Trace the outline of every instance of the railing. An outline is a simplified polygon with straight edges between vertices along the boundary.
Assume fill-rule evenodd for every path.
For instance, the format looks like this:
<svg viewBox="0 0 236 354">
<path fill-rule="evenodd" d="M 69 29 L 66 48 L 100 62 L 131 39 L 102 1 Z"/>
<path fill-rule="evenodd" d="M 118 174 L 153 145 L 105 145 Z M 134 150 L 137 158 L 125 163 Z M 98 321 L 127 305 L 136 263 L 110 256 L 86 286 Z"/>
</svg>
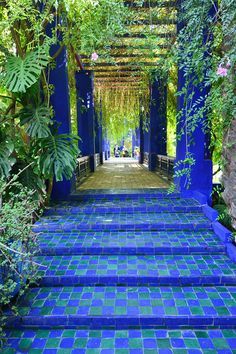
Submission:
<svg viewBox="0 0 236 354">
<path fill-rule="evenodd" d="M 173 178 L 174 172 L 174 165 L 175 159 L 176 158 L 167 156 L 161 155 L 157 155 L 157 169 L 160 173 L 164 175 L 169 179 L 171 180 Z"/>
<path fill-rule="evenodd" d="M 143 163 L 146 165 L 150 164 L 149 163 L 149 153 L 145 152 L 144 151 L 144 156 Z"/>
<path fill-rule="evenodd" d="M 90 167 L 90 158 L 89 156 L 85 156 L 77 159 L 76 177 L 76 183 L 77 185 L 81 183 L 83 179 L 87 177 L 90 173 L 91 172 Z"/>
</svg>

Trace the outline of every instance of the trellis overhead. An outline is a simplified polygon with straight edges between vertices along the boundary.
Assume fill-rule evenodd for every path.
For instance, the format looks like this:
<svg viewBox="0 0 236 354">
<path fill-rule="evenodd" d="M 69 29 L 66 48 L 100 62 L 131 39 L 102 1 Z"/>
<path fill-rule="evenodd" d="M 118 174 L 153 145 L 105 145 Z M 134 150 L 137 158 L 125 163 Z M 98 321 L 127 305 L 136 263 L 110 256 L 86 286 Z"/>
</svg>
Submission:
<svg viewBox="0 0 236 354">
<path fill-rule="evenodd" d="M 142 78 L 145 71 L 149 69 L 154 69 L 158 67 L 158 62 L 166 56 L 175 40 L 176 34 L 176 1 L 170 1 L 150 0 L 148 1 L 127 0 L 123 2 L 131 10 L 132 18 L 127 26 L 128 32 L 118 35 L 114 40 L 112 44 L 106 47 L 102 47 L 97 52 L 99 58 L 95 61 L 82 53 L 81 57 L 86 70 L 93 70 L 95 77 L 95 86 L 113 87 L 115 82 L 117 88 L 127 88 L 140 87 L 143 83 Z M 122 80 L 125 76 L 129 80 Z M 119 82 L 119 87 L 116 83 Z"/>
</svg>

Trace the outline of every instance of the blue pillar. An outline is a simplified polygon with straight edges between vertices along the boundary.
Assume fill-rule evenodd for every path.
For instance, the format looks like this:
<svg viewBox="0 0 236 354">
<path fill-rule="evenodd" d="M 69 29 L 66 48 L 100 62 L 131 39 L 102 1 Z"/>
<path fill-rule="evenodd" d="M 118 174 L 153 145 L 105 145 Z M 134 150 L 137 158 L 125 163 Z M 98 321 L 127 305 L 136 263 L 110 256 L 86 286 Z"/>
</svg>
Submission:
<svg viewBox="0 0 236 354">
<path fill-rule="evenodd" d="M 147 127 L 144 127 L 144 132 L 143 130 L 144 138 L 144 151 L 145 153 L 149 153 L 149 126 L 145 126 Z"/>
<path fill-rule="evenodd" d="M 149 171 L 155 171 L 157 163 L 157 154 L 166 155 L 167 131 L 167 83 L 166 79 L 156 78 L 153 82 L 150 87 L 150 116 L 149 139 Z"/>
<path fill-rule="evenodd" d="M 108 160 L 109 156 L 108 155 L 108 143 L 107 138 L 104 137 L 103 140 L 103 148 L 104 156 L 105 160 Z"/>
<path fill-rule="evenodd" d="M 95 151 L 97 155 L 97 152 L 100 156 L 100 164 L 103 164 L 103 152 L 102 129 L 102 112 L 100 111 L 99 113 L 95 111 Z"/>
<path fill-rule="evenodd" d="M 180 93 L 188 81 L 187 92 L 188 93 L 178 96 L 177 101 L 179 116 L 177 124 L 177 137 L 176 160 L 177 165 L 176 170 L 181 172 L 185 167 L 189 173 L 189 176 L 183 175 L 175 179 L 175 183 L 183 195 L 191 195 L 192 191 L 200 191 L 209 198 L 212 190 L 212 162 L 209 158 L 209 134 L 202 128 L 207 119 L 205 111 L 204 114 L 193 132 L 191 128 L 192 126 L 190 123 L 194 118 L 196 111 L 201 111 L 205 104 L 205 101 L 211 87 L 207 87 L 204 82 L 197 83 L 196 76 L 187 77 L 184 68 L 179 68 L 178 73 L 178 90 Z M 177 28 L 179 32 L 184 26 L 183 22 L 179 22 Z M 188 158 L 196 160 L 193 166 L 188 163 Z M 203 39 L 203 44 L 205 43 L 207 36 L 207 28 Z M 205 52 L 205 61 L 210 54 Z M 194 110 L 190 108 L 194 106 Z M 215 14 L 215 9 L 212 10 Z"/>
<path fill-rule="evenodd" d="M 140 127 L 136 128 L 132 135 L 132 156 L 135 157 L 134 155 L 135 149 L 135 148 L 140 146 L 140 128 L 138 128 Z"/>
<path fill-rule="evenodd" d="M 94 76 L 92 71 L 78 71 L 75 75 L 77 94 L 77 116 L 78 130 L 78 134 L 81 140 L 79 140 L 79 148 L 81 152 L 82 156 L 90 156 L 90 168 L 93 173 L 95 169 L 95 163 L 94 158 L 95 152 L 94 115 L 93 87 L 93 80 Z"/>
<path fill-rule="evenodd" d="M 50 98 L 50 104 L 52 105 L 54 113 L 54 118 L 58 125 L 58 134 L 67 134 L 71 133 L 70 105 L 69 88 L 68 74 L 67 61 L 67 51 L 65 45 L 55 60 L 55 64 L 53 69 L 48 70 L 48 76 L 49 78 L 48 83 L 54 87 L 53 92 Z M 73 182 L 64 179 L 60 182 L 57 182 L 54 180 L 52 193 L 51 198 L 54 200 L 62 199 L 67 199 L 70 194 Z M 52 56 L 57 52 L 60 47 L 60 44 L 56 44 L 51 47 L 50 54 Z M 55 29 L 55 20 L 47 28 L 47 34 L 51 36 L 51 31 Z M 59 36 L 58 40 L 61 40 L 59 32 Z"/>
<path fill-rule="evenodd" d="M 140 123 L 139 127 L 140 137 L 139 135 L 140 145 L 139 144 L 140 149 L 139 162 L 141 164 L 143 164 L 144 160 L 144 139 L 143 122 L 143 118 L 140 114 Z"/>
<path fill-rule="evenodd" d="M 94 112 L 94 120 L 95 130 L 94 128 L 95 132 L 95 152 L 96 154 L 99 153 L 99 118 L 98 114 L 95 109 Z"/>
</svg>

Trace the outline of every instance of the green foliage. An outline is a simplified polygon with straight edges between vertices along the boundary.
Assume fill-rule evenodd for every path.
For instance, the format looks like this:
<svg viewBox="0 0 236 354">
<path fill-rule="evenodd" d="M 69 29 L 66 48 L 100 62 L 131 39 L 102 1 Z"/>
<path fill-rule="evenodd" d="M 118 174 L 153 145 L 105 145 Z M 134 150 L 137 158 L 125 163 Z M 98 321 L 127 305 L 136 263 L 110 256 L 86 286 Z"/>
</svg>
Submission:
<svg viewBox="0 0 236 354">
<path fill-rule="evenodd" d="M 0 348 L 1 348 L 3 336 L 2 327 L 5 321 L 5 317 L 3 311 L 3 306 L 8 305 L 12 299 L 12 297 L 18 293 L 22 295 L 32 282 L 36 282 L 38 278 L 37 273 L 37 266 L 32 259 L 37 251 L 37 241 L 36 237 L 31 231 L 32 223 L 38 211 L 39 205 L 34 199 L 34 195 L 35 191 L 24 187 L 17 182 L 13 181 L 9 184 L 0 183 L 0 196 L 2 203 L 0 210 L 1 223 L 0 236 Z M 12 309 L 17 310 L 17 303 L 12 305 Z"/>
<path fill-rule="evenodd" d="M 40 154 L 38 160 L 39 167 L 45 177 L 50 179 L 54 174 L 56 181 L 62 181 L 63 177 L 67 179 L 71 178 L 76 167 L 76 158 L 78 155 L 78 138 L 70 135 L 62 134 L 60 135 L 52 135 L 45 138 L 39 139 L 36 145 L 36 149 L 39 148 L 40 150 Z"/>
<path fill-rule="evenodd" d="M 27 53 L 25 58 L 18 57 L 14 56 L 9 57 L 6 62 L 5 69 L 4 81 L 3 82 L 7 90 L 14 92 L 26 92 L 26 89 L 30 87 L 35 84 L 38 80 L 40 76 L 42 69 L 46 67 L 48 63 L 48 54 L 43 50 L 39 48 L 37 51 Z"/>
<path fill-rule="evenodd" d="M 0 180 L 6 178 L 8 178 L 12 167 L 15 162 L 15 158 L 14 158 L 11 156 L 14 149 L 14 146 L 12 142 L 10 141 L 8 141 L 0 145 Z"/>
<path fill-rule="evenodd" d="M 115 35 L 122 33 L 127 29 L 125 25 L 129 18 L 130 13 L 122 0 L 81 0 L 76 2 L 72 0 L 64 0 L 64 4 L 67 11 L 67 17 L 68 25 L 65 29 L 64 38 L 65 42 L 73 45 L 77 52 L 90 55 L 91 53 L 104 47 L 108 48 L 111 41 L 115 39 Z"/>
<path fill-rule="evenodd" d="M 50 127 L 53 123 L 52 118 L 51 120 L 52 113 L 51 109 L 44 104 L 41 105 L 36 107 L 32 105 L 29 105 L 24 108 L 19 112 L 21 126 L 26 124 L 26 132 L 30 137 L 35 138 L 43 138 L 47 137 L 51 134 Z"/>
</svg>

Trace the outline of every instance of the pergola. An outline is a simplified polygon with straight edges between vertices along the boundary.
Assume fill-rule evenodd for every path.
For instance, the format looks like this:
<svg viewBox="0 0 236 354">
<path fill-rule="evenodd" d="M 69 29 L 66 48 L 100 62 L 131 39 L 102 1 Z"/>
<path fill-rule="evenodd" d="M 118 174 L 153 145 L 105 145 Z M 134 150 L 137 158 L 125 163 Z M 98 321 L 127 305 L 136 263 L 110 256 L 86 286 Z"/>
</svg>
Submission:
<svg viewBox="0 0 236 354">
<path fill-rule="evenodd" d="M 124 2 L 135 14 L 134 19 L 129 26 L 129 32 L 120 34 L 108 48 L 101 47 L 98 60 L 94 61 L 83 53 L 79 53 L 76 57 L 80 69 L 75 73 L 77 96 L 77 111 L 78 133 L 81 139 L 79 145 L 82 156 L 90 156 L 90 170 L 95 171 L 94 155 L 99 152 L 103 163 L 103 151 L 106 159 L 109 148 L 109 143 L 102 126 L 102 119 L 94 111 L 94 88 L 117 90 L 121 89 L 134 90 L 139 94 L 142 90 L 147 90 L 150 97 L 150 105 L 148 121 L 148 132 L 143 126 L 143 117 L 140 113 L 140 124 L 137 132 L 140 149 L 140 163 L 143 163 L 144 156 L 148 156 L 149 171 L 155 171 L 157 162 L 156 155 L 166 155 L 167 125 L 167 79 L 160 78 L 155 76 L 155 80 L 145 85 L 145 68 L 154 69 L 160 69 L 160 58 L 164 59 L 175 42 L 177 34 L 185 24 L 180 20 L 181 2 L 177 1 L 168 1 L 152 0 L 141 2 L 130 0 Z M 212 163 L 209 157 L 209 139 L 200 124 L 192 134 L 191 139 L 194 143 L 189 142 L 189 133 L 187 127 L 189 117 L 186 113 L 186 103 L 183 95 L 177 98 L 177 109 L 180 115 L 177 125 L 176 160 L 180 169 L 188 167 L 187 158 L 195 158 L 195 163 L 191 170 L 191 183 L 190 190 L 204 192 L 208 197 L 212 189 Z M 60 133 L 70 132 L 70 114 L 66 49 L 65 47 L 56 61 L 56 67 L 51 72 L 50 81 L 56 88 L 51 100 L 57 120 L 61 122 Z M 205 97 L 207 93 L 206 89 L 192 85 L 189 89 L 189 94 L 195 102 L 195 108 L 200 110 L 204 103 L 199 97 Z M 71 191 L 71 182 L 63 181 L 54 185 L 54 197 L 64 199 Z M 179 64 L 178 73 L 178 92 L 184 87 L 186 79 L 183 66 Z M 186 183 L 186 177 L 181 175 L 175 181 L 183 194 L 189 193 Z"/>
</svg>

